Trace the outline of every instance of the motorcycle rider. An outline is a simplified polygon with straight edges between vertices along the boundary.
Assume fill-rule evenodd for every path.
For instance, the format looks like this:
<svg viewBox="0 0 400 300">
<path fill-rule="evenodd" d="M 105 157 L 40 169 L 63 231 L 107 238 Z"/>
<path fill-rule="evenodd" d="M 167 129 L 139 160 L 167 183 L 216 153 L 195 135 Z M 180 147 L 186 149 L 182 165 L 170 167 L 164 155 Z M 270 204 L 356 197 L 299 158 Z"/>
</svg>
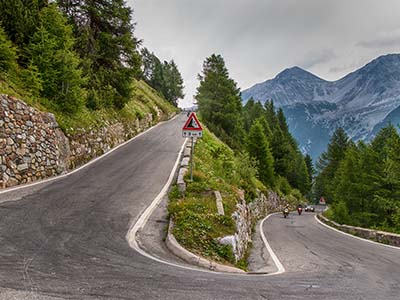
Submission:
<svg viewBox="0 0 400 300">
<path fill-rule="evenodd" d="M 297 211 L 299 215 L 301 215 L 303 208 L 302 204 L 299 203 L 297 206 Z"/>
<path fill-rule="evenodd" d="M 284 216 L 285 219 L 289 214 L 289 205 L 287 202 L 282 212 Z"/>
</svg>

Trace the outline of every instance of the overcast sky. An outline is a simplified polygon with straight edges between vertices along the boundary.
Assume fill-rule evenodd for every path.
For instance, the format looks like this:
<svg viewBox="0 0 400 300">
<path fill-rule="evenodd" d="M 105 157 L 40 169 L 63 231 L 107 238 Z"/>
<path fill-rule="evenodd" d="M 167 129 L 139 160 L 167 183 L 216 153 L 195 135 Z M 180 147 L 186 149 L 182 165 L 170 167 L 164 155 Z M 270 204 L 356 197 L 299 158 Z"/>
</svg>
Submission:
<svg viewBox="0 0 400 300">
<path fill-rule="evenodd" d="M 201 72 L 203 60 L 213 53 L 221 54 L 224 58 L 231 76 L 242 90 L 262 81 L 273 78 L 284 69 L 295 65 L 303 68 L 326 80 L 335 80 L 360 67 L 378 56 L 389 53 L 400 53 L 400 0 L 127 0 L 128 4 L 134 9 L 133 19 L 137 23 L 135 35 L 143 41 L 143 45 L 153 52 L 162 60 L 174 59 L 184 79 L 186 97 L 180 105 L 190 106 L 198 85 L 197 74 Z"/>
</svg>

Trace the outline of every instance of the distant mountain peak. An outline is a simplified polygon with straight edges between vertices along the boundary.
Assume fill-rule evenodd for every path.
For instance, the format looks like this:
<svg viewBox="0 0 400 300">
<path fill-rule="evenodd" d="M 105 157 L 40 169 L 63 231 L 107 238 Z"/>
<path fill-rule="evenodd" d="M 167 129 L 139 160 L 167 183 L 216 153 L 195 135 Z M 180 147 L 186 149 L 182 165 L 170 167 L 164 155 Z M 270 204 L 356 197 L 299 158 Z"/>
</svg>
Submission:
<svg viewBox="0 0 400 300">
<path fill-rule="evenodd" d="M 287 68 L 285 69 L 276 76 L 277 77 L 281 76 L 285 76 L 300 75 L 309 73 L 309 72 L 297 66 L 292 66 L 294 67 Z"/>
<path fill-rule="evenodd" d="M 276 107 L 282 107 L 287 116 L 289 127 L 303 149 L 307 149 L 315 159 L 325 148 L 330 135 L 337 126 L 342 126 L 353 140 L 367 140 L 372 138 L 381 125 L 391 121 L 396 122 L 400 119 L 400 72 L 400 54 L 390 54 L 380 56 L 353 72 L 336 81 L 326 81 L 297 66 L 285 69 L 274 78 L 255 85 L 248 89 L 242 91 L 242 98 L 244 103 L 251 97 L 256 101 L 264 102 L 269 99 L 273 99 Z"/>
<path fill-rule="evenodd" d="M 276 79 L 281 79 L 292 78 L 296 79 L 309 78 L 315 78 L 320 79 L 320 78 L 309 72 L 297 66 L 293 66 L 295 67 L 287 68 L 278 74 L 275 78 Z"/>
</svg>

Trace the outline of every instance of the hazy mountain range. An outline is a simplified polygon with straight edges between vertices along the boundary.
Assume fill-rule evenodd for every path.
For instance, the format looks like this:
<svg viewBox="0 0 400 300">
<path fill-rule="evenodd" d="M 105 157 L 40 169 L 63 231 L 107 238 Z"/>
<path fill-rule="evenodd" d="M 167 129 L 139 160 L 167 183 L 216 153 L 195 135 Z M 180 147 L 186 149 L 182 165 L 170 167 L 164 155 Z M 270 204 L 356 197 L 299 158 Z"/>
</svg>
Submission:
<svg viewBox="0 0 400 300">
<path fill-rule="evenodd" d="M 250 97 L 263 103 L 267 100 L 272 99 L 277 107 L 282 107 L 286 116 L 290 130 L 297 140 L 302 150 L 308 153 L 315 159 L 325 150 L 330 137 L 335 129 L 339 126 L 343 127 L 353 140 L 370 140 L 379 130 L 390 122 L 394 124 L 400 123 L 400 54 L 391 54 L 379 57 L 361 68 L 336 81 L 326 81 L 298 67 L 286 69 L 270 80 L 257 84 L 242 92 L 242 99 L 245 104 Z"/>
</svg>

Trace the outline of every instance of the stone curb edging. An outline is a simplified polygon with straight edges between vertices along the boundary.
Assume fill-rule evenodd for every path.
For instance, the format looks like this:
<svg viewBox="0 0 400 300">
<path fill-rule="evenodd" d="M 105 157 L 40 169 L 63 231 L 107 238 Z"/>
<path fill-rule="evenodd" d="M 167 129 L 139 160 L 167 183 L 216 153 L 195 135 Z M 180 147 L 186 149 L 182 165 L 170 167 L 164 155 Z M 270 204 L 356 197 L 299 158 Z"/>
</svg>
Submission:
<svg viewBox="0 0 400 300">
<path fill-rule="evenodd" d="M 185 261 L 193 265 L 209 269 L 213 271 L 220 272 L 235 273 L 246 274 L 246 272 L 238 268 L 233 267 L 225 265 L 219 264 L 196 255 L 187 250 L 180 245 L 172 233 L 172 230 L 174 225 L 172 219 L 170 219 L 167 237 L 165 242 L 168 249 L 175 255 Z"/>
<path fill-rule="evenodd" d="M 190 264 L 208 269 L 217 272 L 237 273 L 246 274 L 246 272 L 240 269 L 233 267 L 216 263 L 217 262 L 210 261 L 194 254 L 183 247 L 178 243 L 175 237 L 172 233 L 172 230 L 174 226 L 173 220 L 170 218 L 169 224 L 168 231 L 165 243 L 168 249 L 176 256 L 180 258 L 186 262 Z M 185 174 L 189 171 L 186 165 L 186 160 L 189 164 L 189 157 L 191 154 L 191 141 L 187 140 L 185 146 L 181 160 L 181 166 L 178 172 L 177 182 L 178 188 L 181 193 L 184 193 L 186 189 L 186 184 L 184 180 Z"/>
<path fill-rule="evenodd" d="M 353 235 L 356 237 L 377 242 L 383 245 L 388 245 L 394 247 L 400 247 L 400 234 L 391 233 L 387 232 L 370 229 L 352 226 L 339 224 L 327 218 L 321 214 L 315 215 L 319 220 L 325 224 L 343 232 L 349 234 Z"/>
</svg>

